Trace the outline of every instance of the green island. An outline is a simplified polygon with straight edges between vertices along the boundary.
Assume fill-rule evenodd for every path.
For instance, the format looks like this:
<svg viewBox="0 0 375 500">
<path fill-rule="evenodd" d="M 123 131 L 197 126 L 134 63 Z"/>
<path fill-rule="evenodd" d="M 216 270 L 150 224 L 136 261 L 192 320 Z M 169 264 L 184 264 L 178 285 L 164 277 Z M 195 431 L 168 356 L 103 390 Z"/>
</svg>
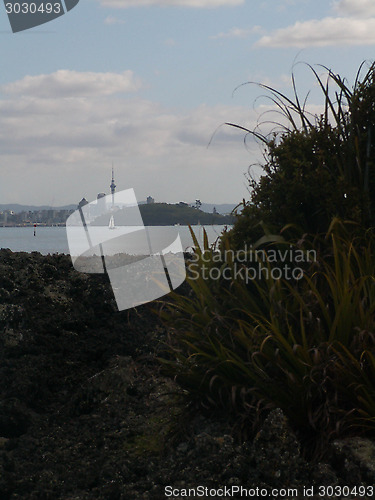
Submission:
<svg viewBox="0 0 375 500">
<path fill-rule="evenodd" d="M 178 224 L 183 225 L 195 225 L 199 224 L 206 225 L 232 225 L 234 218 L 230 215 L 222 215 L 214 212 L 210 213 L 204 212 L 200 209 L 194 208 L 184 203 L 171 204 L 165 203 L 154 203 L 150 204 L 144 204 L 139 206 L 143 221 L 146 226 L 161 225 L 174 225 Z"/>
<path fill-rule="evenodd" d="M 140 204 L 139 208 L 144 225 L 149 226 L 162 226 L 185 225 L 232 225 L 234 221 L 234 216 L 230 215 L 222 215 L 215 212 L 209 213 L 203 211 L 197 208 L 192 207 L 185 203 L 181 202 L 176 204 L 160 203 Z M 121 209 L 115 210 L 114 216 L 116 226 L 129 225 L 129 211 L 132 209 L 128 207 Z M 108 225 L 108 213 L 95 218 L 92 225 Z M 139 217 L 134 211 L 134 221 L 138 221 Z"/>
</svg>

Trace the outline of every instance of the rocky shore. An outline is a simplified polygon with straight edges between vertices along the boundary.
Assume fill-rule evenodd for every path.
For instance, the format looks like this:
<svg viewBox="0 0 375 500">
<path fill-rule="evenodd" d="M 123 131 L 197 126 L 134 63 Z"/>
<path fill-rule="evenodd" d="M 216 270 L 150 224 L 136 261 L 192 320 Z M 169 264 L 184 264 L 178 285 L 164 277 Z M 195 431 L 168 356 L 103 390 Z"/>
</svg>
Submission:
<svg viewBox="0 0 375 500">
<path fill-rule="evenodd" d="M 375 477 L 375 441 L 357 436 L 332 442 L 322 462 L 307 462 L 301 452 L 299 443 L 281 411 L 277 409 L 270 413 L 261 430 L 251 441 L 242 443 L 235 440 L 230 429 L 218 416 L 197 413 L 185 419 L 180 387 L 162 375 L 155 355 L 166 333 L 155 312 L 156 304 L 150 304 L 128 311 L 118 312 L 106 276 L 78 273 L 72 268 L 70 258 L 63 255 L 46 256 L 0 250 L 0 498 L 4 500 L 26 499 L 41 500 L 100 500 L 190 498 L 241 498 L 256 498 L 371 498 Z"/>
</svg>

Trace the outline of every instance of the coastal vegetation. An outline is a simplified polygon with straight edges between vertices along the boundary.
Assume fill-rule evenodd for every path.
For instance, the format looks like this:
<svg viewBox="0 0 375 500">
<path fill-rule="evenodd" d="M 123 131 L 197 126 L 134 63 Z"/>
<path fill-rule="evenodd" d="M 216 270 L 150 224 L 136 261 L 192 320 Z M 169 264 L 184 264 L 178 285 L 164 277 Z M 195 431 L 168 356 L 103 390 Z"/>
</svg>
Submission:
<svg viewBox="0 0 375 500">
<path fill-rule="evenodd" d="M 264 175 L 257 181 L 250 179 L 251 197 L 237 217 L 233 230 L 225 232 L 217 248 L 210 247 L 206 238 L 202 248 L 195 239 L 194 253 L 187 265 L 189 292 L 184 295 L 175 293 L 161 313 L 170 330 L 161 361 L 165 369 L 184 389 L 190 405 L 218 411 L 239 430 L 242 436 L 255 435 L 266 416 L 272 409 L 281 408 L 309 452 L 316 456 L 324 454 L 333 438 L 351 435 L 373 435 L 375 430 L 375 266 L 373 257 L 375 249 L 374 218 L 375 173 L 374 169 L 375 67 L 373 63 L 362 78 L 362 64 L 352 90 L 343 78 L 329 70 L 326 82 L 311 68 L 324 97 L 323 113 L 314 116 L 307 111 L 306 101 L 299 98 L 293 78 L 294 100 L 266 86 L 277 109 L 283 113 L 289 124 L 267 137 L 238 125 L 234 126 L 256 136 L 265 146 Z M 299 271 L 286 277 L 283 266 Z M 314 256 L 297 260 L 297 255 Z M 270 258 L 276 252 L 280 259 Z M 247 259 L 242 258 L 245 247 Z"/>
<path fill-rule="evenodd" d="M 310 67 L 323 94 L 324 100 L 320 116 L 309 113 L 306 98 L 299 98 L 293 77 L 294 98 L 290 98 L 267 86 L 261 85 L 269 93 L 269 97 L 281 115 L 281 120 L 284 124 L 279 131 L 266 136 L 256 132 L 256 137 L 265 147 L 263 174 L 258 182 L 249 175 L 250 199 L 246 203 L 233 231 L 232 240 L 241 246 L 243 239 L 252 240 L 262 234 L 261 222 L 269 231 L 278 232 L 287 224 L 297 225 L 303 232 L 314 233 L 327 231 L 333 217 L 354 221 L 364 228 L 373 227 L 375 223 L 375 173 L 374 169 L 375 123 L 375 69 L 373 63 L 362 78 L 364 63 L 360 66 L 352 89 L 344 78 L 327 69 L 328 77 L 325 82 L 314 67 Z M 238 125 L 233 125 L 251 134 L 255 133 Z"/>
</svg>

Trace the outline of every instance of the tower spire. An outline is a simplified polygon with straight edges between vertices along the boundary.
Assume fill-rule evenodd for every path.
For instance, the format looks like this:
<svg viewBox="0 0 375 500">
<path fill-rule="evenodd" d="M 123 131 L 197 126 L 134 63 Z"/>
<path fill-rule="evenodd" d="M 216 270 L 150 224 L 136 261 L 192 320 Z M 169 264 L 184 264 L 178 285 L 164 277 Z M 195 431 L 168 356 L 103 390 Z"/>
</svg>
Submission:
<svg viewBox="0 0 375 500">
<path fill-rule="evenodd" d="M 116 185 L 114 179 L 114 171 L 113 162 L 112 165 L 112 178 L 110 186 L 112 197 L 112 209 L 114 206 L 114 198 Z"/>
</svg>

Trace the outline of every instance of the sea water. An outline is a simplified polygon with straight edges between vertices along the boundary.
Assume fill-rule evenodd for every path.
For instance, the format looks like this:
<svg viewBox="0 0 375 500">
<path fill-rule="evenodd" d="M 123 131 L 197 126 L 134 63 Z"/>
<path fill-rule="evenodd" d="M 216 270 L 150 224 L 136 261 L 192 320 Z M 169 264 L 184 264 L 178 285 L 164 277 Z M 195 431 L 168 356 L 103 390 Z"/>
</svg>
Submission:
<svg viewBox="0 0 375 500">
<path fill-rule="evenodd" d="M 66 230 L 66 227 L 47 227 L 37 226 L 34 233 L 34 227 L 0 227 L 0 248 L 8 248 L 13 251 L 19 251 L 30 252 L 37 251 L 44 255 L 58 253 L 70 254 L 69 249 Z M 188 226 L 148 226 L 148 230 L 156 244 L 160 233 L 160 246 L 162 246 L 169 230 L 172 238 L 177 230 L 181 238 L 182 246 L 185 251 L 193 246 L 193 241 Z M 213 244 L 224 230 L 225 226 L 191 226 L 201 246 L 203 243 L 203 228 L 206 230 L 209 243 Z M 137 253 L 136 249 L 132 250 L 128 248 L 123 251 L 135 254 Z"/>
</svg>

